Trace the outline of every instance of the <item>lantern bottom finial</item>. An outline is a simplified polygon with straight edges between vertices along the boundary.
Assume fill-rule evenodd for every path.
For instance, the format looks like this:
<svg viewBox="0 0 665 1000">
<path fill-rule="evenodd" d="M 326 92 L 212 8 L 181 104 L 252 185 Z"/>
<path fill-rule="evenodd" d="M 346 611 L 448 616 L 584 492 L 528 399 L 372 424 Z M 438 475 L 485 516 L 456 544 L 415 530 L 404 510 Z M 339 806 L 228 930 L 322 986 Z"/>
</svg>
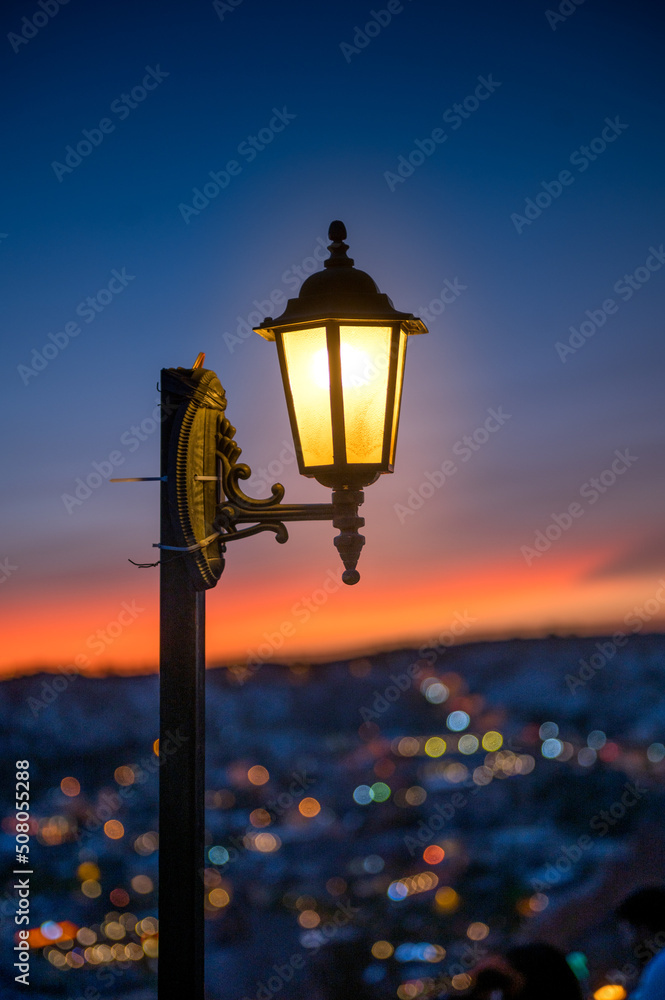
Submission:
<svg viewBox="0 0 665 1000">
<path fill-rule="evenodd" d="M 334 543 L 346 568 L 341 578 L 346 585 L 354 585 L 359 581 L 360 575 L 356 569 L 356 565 L 366 538 L 357 531 L 365 525 L 365 519 L 358 515 L 358 509 L 364 500 L 364 494 L 362 490 L 334 489 L 332 494 L 333 508 L 332 526 L 340 529 L 340 534 L 334 538 Z"/>
</svg>

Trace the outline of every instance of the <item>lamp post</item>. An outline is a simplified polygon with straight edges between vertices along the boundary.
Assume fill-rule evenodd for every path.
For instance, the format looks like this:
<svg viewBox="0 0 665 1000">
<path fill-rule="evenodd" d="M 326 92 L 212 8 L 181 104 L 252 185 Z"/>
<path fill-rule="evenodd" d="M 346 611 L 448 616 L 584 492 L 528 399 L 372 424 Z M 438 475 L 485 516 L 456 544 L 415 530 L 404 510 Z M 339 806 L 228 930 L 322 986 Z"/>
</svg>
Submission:
<svg viewBox="0 0 665 1000">
<path fill-rule="evenodd" d="M 160 584 L 160 837 L 159 882 L 160 946 L 158 985 L 160 1000 L 172 997 L 204 998 L 203 961 L 205 591 L 215 586 L 222 573 L 228 543 L 267 530 L 282 544 L 288 537 L 286 522 L 305 520 L 330 520 L 340 533 L 333 539 L 344 565 L 343 582 L 352 586 L 360 579 L 356 566 L 365 538 L 357 530 L 365 524 L 357 512 L 364 499 L 363 488 L 393 470 L 407 338 L 411 334 L 428 332 L 420 319 L 397 310 L 366 273 L 354 268 L 345 244 L 346 230 L 340 221 L 330 225 L 330 256 L 324 270 L 309 277 L 278 319 L 267 318 L 255 331 L 276 343 L 300 472 L 333 490 L 331 504 L 283 504 L 284 486 L 275 483 L 268 499 L 247 497 L 239 484 L 251 476 L 249 467 L 238 462 L 241 451 L 235 441 L 235 429 L 225 416 L 226 395 L 215 373 L 202 367 L 203 354 L 191 369 L 162 369 L 162 398 Z"/>
</svg>

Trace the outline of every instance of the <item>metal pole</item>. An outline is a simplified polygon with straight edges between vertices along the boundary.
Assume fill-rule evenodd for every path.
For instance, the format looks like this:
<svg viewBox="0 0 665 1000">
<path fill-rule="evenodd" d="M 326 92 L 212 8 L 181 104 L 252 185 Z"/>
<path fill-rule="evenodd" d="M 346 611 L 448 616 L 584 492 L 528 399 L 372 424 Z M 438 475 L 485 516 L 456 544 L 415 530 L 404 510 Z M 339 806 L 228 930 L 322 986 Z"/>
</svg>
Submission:
<svg viewBox="0 0 665 1000">
<path fill-rule="evenodd" d="M 204 734 L 205 660 L 205 592 L 195 592 L 183 559 L 162 549 L 160 569 L 160 707 L 159 860 L 159 935 L 158 1000 L 174 997 L 204 1000 L 204 953 L 203 884 L 201 873 L 204 866 L 204 779 L 205 755 Z M 170 466 L 170 441 L 178 399 L 163 390 L 162 403 L 166 415 L 161 432 L 161 476 L 173 476 L 176 470 Z M 161 544 L 175 545 L 166 482 L 161 483 Z"/>
</svg>

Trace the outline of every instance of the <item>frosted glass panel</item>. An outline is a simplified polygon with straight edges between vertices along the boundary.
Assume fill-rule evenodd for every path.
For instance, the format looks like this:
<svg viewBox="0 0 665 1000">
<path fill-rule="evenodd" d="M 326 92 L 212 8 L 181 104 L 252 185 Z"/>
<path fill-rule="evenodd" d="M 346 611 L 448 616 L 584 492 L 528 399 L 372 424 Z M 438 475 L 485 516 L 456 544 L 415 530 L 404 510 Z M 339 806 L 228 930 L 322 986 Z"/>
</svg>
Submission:
<svg viewBox="0 0 665 1000">
<path fill-rule="evenodd" d="M 347 463 L 380 464 L 382 460 L 390 355 L 391 327 L 347 326 L 340 325 L 340 346 Z"/>
<path fill-rule="evenodd" d="M 285 332 L 282 336 L 290 386 L 305 466 L 333 465 L 332 421 L 331 417 L 328 358 L 325 327 Z"/>
</svg>

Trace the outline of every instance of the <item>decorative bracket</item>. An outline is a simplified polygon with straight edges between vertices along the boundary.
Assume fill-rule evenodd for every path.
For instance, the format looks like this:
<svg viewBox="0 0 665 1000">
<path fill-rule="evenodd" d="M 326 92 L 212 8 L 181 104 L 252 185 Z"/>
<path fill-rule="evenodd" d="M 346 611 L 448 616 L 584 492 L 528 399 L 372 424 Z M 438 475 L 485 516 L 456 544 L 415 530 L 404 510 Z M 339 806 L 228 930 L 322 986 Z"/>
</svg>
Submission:
<svg viewBox="0 0 665 1000">
<path fill-rule="evenodd" d="M 182 552 L 196 590 L 213 588 L 223 571 L 226 543 L 265 531 L 273 531 L 278 544 L 288 540 L 287 521 L 330 520 L 340 532 L 333 541 L 345 565 L 342 581 L 350 586 L 359 580 L 356 564 L 365 540 L 357 531 L 366 523 L 357 511 L 365 498 L 362 490 L 338 489 L 333 491 L 331 504 L 283 504 L 284 488 L 279 482 L 271 487 L 271 496 L 263 499 L 251 498 L 241 489 L 240 482 L 251 478 L 251 467 L 238 461 L 241 451 L 235 440 L 236 430 L 225 417 L 226 395 L 214 372 L 199 367 L 192 369 L 165 369 L 162 373 L 162 387 L 179 405 L 169 445 L 169 465 L 167 481 L 172 522 L 181 545 L 172 547 Z"/>
</svg>

